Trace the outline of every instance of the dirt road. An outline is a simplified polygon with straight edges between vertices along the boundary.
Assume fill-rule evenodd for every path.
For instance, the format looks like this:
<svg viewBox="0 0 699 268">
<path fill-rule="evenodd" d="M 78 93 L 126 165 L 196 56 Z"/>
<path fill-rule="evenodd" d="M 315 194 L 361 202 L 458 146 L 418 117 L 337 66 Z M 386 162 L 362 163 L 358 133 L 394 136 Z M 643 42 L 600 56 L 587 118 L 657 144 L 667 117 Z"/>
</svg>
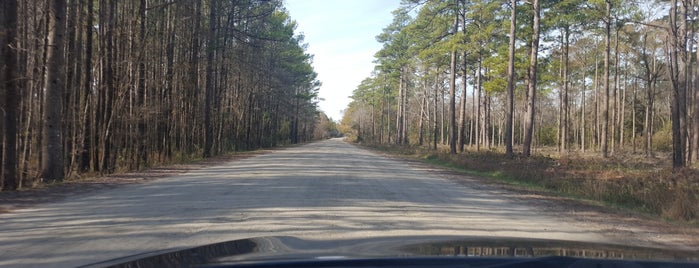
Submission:
<svg viewBox="0 0 699 268">
<path fill-rule="evenodd" d="M 616 225 L 606 225 L 593 221 L 583 221 L 571 214 L 549 209 L 546 201 L 523 200 L 521 196 L 500 188 L 463 180 L 459 182 L 416 165 L 384 157 L 337 140 L 328 140 L 214 166 L 141 184 L 137 184 L 81 195 L 58 203 L 38 206 L 0 215 L 0 266 L 76 266 L 150 251 L 197 245 L 249 237 L 287 235 L 313 239 L 358 238 L 376 236 L 426 235 L 509 236 L 617 243 L 642 243 L 658 247 L 692 247 L 680 244 L 675 245 L 655 231 L 636 227 L 623 229 Z"/>
</svg>

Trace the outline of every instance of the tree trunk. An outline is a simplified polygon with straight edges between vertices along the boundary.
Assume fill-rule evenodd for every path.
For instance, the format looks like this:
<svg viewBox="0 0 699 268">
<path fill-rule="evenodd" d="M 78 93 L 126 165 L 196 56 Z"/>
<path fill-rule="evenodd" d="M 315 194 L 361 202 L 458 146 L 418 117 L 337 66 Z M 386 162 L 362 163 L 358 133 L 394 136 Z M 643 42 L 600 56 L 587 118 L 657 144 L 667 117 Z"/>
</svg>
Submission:
<svg viewBox="0 0 699 268">
<path fill-rule="evenodd" d="M 482 98 L 482 68 L 482 59 L 479 59 L 477 68 L 476 81 L 476 92 L 477 90 L 476 99 L 477 106 L 476 110 L 475 119 L 476 124 L 475 131 L 475 138 L 476 150 L 480 152 L 480 147 L 482 143 L 482 130 L 483 126 L 481 118 L 482 118 L 481 114 L 483 109 L 481 100 Z"/>
<path fill-rule="evenodd" d="M 636 81 L 634 78 L 634 82 L 632 88 L 632 107 L 631 105 L 632 111 L 632 127 L 631 131 L 632 137 L 632 152 L 636 154 L 636 105 L 637 97 L 636 86 Z"/>
<path fill-rule="evenodd" d="M 595 57 L 595 68 L 593 88 L 594 104 L 594 128 L 593 137 L 592 142 L 593 140 L 593 146 L 595 147 L 599 146 L 600 142 L 601 133 L 600 128 L 600 114 L 599 107 L 600 109 L 599 98 L 599 67 L 597 55 Z"/>
<path fill-rule="evenodd" d="M 456 62 L 457 54 L 455 50 L 452 50 L 451 54 L 450 69 L 450 92 L 449 99 L 450 97 L 449 108 L 449 118 L 450 122 L 449 126 L 449 138 L 450 154 L 456 154 L 457 131 L 456 118 Z M 458 18 L 459 17 L 455 18 L 454 29 L 456 33 L 458 26 Z"/>
<path fill-rule="evenodd" d="M 618 98 L 619 82 L 619 66 L 620 68 L 619 59 L 619 27 L 615 27 L 615 44 L 614 53 L 615 57 L 614 62 L 614 72 L 612 93 L 611 102 L 611 121 L 610 146 L 610 153 L 614 154 L 616 147 L 616 139 L 618 134 L 619 128 L 619 102 Z"/>
<path fill-rule="evenodd" d="M 434 90 L 434 103 L 433 112 L 434 116 L 433 127 L 433 149 L 435 150 L 437 149 L 437 145 L 438 135 L 439 134 L 438 129 L 439 124 L 438 123 L 438 89 L 439 75 L 435 73 Z"/>
<path fill-rule="evenodd" d="M 146 89 L 145 50 L 140 51 L 138 66 L 137 100 L 138 122 L 138 137 L 137 141 L 138 145 L 137 150 L 136 169 L 139 169 L 148 165 L 148 158 L 147 145 L 149 141 L 146 138 L 146 114 L 147 109 L 145 100 L 146 96 Z M 140 18 L 139 44 L 141 47 L 145 47 L 146 39 L 145 41 L 146 33 L 146 0 L 140 0 L 139 12 Z"/>
<path fill-rule="evenodd" d="M 67 54 L 65 66 L 66 70 L 65 89 L 73 89 L 80 84 L 80 80 L 81 72 L 79 72 L 79 66 L 81 66 L 82 48 L 82 43 L 77 42 L 81 39 L 82 31 L 76 29 L 77 25 L 82 24 L 82 18 L 80 10 L 80 4 L 78 0 L 74 0 L 68 5 L 66 18 L 67 18 L 66 38 L 67 44 L 66 52 Z M 66 172 L 66 176 L 70 176 L 74 169 L 76 150 L 80 146 L 77 137 L 78 133 L 77 122 L 77 118 L 80 113 L 79 105 L 80 101 L 80 91 L 71 90 L 66 92 L 64 102 L 65 107 L 64 112 L 64 146 L 67 158 L 65 162 L 67 167 Z"/>
<path fill-rule="evenodd" d="M 424 123 L 425 107 L 427 103 L 427 99 L 426 96 L 422 98 L 421 102 L 418 127 L 419 128 L 418 139 L 418 145 L 422 146 L 424 143 Z M 373 124 L 373 105 L 372 107 L 372 132 L 374 127 Z M 425 87 L 426 89 L 426 84 Z"/>
<path fill-rule="evenodd" d="M 605 30 L 605 49 L 603 83 L 604 81 L 604 92 L 602 109 L 602 130 L 600 140 L 603 157 L 607 158 L 609 155 L 608 134 L 609 130 L 609 93 L 610 89 L 609 80 L 610 69 L 611 27 L 611 4 L 610 0 L 606 0 Z"/>
<path fill-rule="evenodd" d="M 193 0 L 191 4 L 193 9 L 194 23 L 192 31 L 191 48 L 191 53 L 189 65 L 190 70 L 188 70 L 190 77 L 190 82 L 186 91 L 187 98 L 183 101 L 188 104 L 188 108 L 184 113 L 184 125 L 190 125 L 199 129 L 196 119 L 199 96 L 200 80 L 199 74 L 201 38 L 201 25 L 202 9 L 203 1 Z M 185 154 L 190 154 L 194 152 L 195 144 L 195 137 L 196 131 L 192 131 L 183 133 L 183 140 L 185 148 Z"/>
<path fill-rule="evenodd" d="M 397 109 L 396 118 L 396 144 L 404 144 L 403 129 L 404 127 L 403 122 L 404 122 L 403 118 L 404 114 L 403 111 L 405 108 L 403 105 L 403 93 L 404 95 L 402 67 L 401 69 L 401 73 L 399 76 L 399 89 Z"/>
<path fill-rule="evenodd" d="M 409 114 L 406 112 L 408 108 L 408 94 L 407 90 L 408 90 L 407 78 L 405 78 L 401 75 L 403 83 L 402 108 L 402 135 L 403 139 L 402 144 L 410 144 L 408 132 L 409 134 Z"/>
<path fill-rule="evenodd" d="M 581 83 L 581 111 L 580 134 L 580 144 L 581 152 L 585 153 L 586 147 L 586 130 L 587 132 L 586 125 L 585 117 L 586 115 L 586 93 L 585 95 L 586 87 L 585 81 L 586 79 L 586 75 L 584 71 L 582 72 Z"/>
<path fill-rule="evenodd" d="M 699 66 L 694 67 L 695 75 L 694 85 L 693 114 L 693 137 L 692 148 L 694 164 L 695 163 L 699 162 Z M 699 65 L 699 50 L 697 50 L 696 55 L 697 64 Z"/>
<path fill-rule="evenodd" d="M 476 98 L 478 87 L 477 89 L 477 85 L 473 85 L 472 95 L 471 116 L 470 120 L 469 129 L 469 146 L 473 146 L 474 145 L 475 131 L 475 127 L 477 120 L 477 112 L 476 108 L 477 102 Z M 476 74 L 477 70 L 474 70 L 474 78 L 478 76 Z"/>
<path fill-rule="evenodd" d="M 481 87 L 482 93 L 481 104 L 482 108 L 481 127 L 481 144 L 485 146 L 486 148 L 490 149 L 490 134 L 489 136 L 490 130 L 490 99 L 487 92 Z M 488 73 L 487 67 L 484 71 L 484 73 Z M 483 79 L 487 79 L 487 75 L 481 78 Z"/>
<path fill-rule="evenodd" d="M 511 11 L 509 45 L 509 56 L 507 74 L 508 75 L 506 113 L 506 123 L 505 127 L 504 138 L 506 149 L 506 155 L 509 157 L 513 156 L 513 136 L 514 114 L 514 102 L 515 80 L 515 69 L 514 65 L 515 57 L 516 27 L 516 10 L 517 0 L 511 0 Z"/>
<path fill-rule="evenodd" d="M 645 114 L 644 123 L 644 134 L 645 140 L 644 145 L 645 153 L 646 157 L 653 157 L 653 127 L 654 105 L 654 84 L 650 79 L 647 86 Z"/>
<path fill-rule="evenodd" d="M 653 127 L 652 127 L 654 108 L 654 87 L 656 78 L 655 74 L 657 70 L 657 57 L 653 56 L 652 61 L 647 53 L 647 41 L 648 35 L 644 34 L 642 38 L 643 45 L 641 54 L 643 57 L 644 79 L 646 91 L 646 97 L 644 125 L 643 133 L 644 139 L 643 143 L 644 145 L 644 152 L 647 157 L 652 157 L 652 141 Z"/>
<path fill-rule="evenodd" d="M 523 155 L 527 157 L 531 155 L 531 149 L 533 134 L 535 114 L 536 87 L 537 85 L 537 71 L 538 55 L 539 39 L 540 13 L 539 0 L 533 0 L 532 4 L 534 13 L 532 25 L 533 29 L 531 48 L 529 72 L 529 78 L 526 100 L 527 98 L 527 109 L 525 121 L 525 134 L 523 148 Z"/>
<path fill-rule="evenodd" d="M 445 93 L 445 89 L 442 87 L 440 91 L 440 101 L 441 105 L 440 122 L 440 143 L 443 145 L 447 144 L 446 143 L 445 138 L 446 133 L 445 132 L 445 120 L 446 108 Z"/>
<path fill-rule="evenodd" d="M 216 14 L 216 1 L 211 1 L 209 16 L 209 28 L 206 58 L 207 56 L 206 75 L 205 97 L 204 116 L 205 114 L 204 124 L 204 148 L 203 157 L 207 158 L 212 155 L 211 151 L 213 143 L 213 133 L 214 131 L 211 118 L 211 114 L 214 89 L 214 54 L 216 47 L 216 21 L 217 23 Z"/>
<path fill-rule="evenodd" d="M 0 185 L 0 189 L 11 190 L 15 190 L 19 188 L 20 184 L 18 180 L 17 165 L 17 143 L 18 125 L 20 94 L 17 81 L 17 50 L 13 49 L 17 47 L 16 32 L 18 29 L 17 17 L 18 11 L 18 4 L 16 0 L 7 0 L 0 2 L 0 28 L 4 29 L 4 35 L 0 41 L 0 80 L 0 101 L 3 105 L 3 109 L 0 109 L 0 113 L 5 120 L 0 125 L 4 127 L 0 136 L 0 160 L 0 176 L 2 180 Z"/>
<path fill-rule="evenodd" d="M 569 94 L 569 38 L 570 34 L 569 27 L 564 27 L 563 54 L 564 59 L 563 64 L 563 84 L 562 113 L 562 120 L 560 148 L 562 153 L 566 154 L 568 150 L 568 141 L 570 120 L 569 117 L 569 102 L 568 98 Z"/>
<path fill-rule="evenodd" d="M 64 177 L 64 151 L 62 135 L 63 127 L 63 98 L 65 93 L 64 74 L 64 54 L 63 49 L 65 30 L 65 0 L 51 0 L 49 28 L 49 41 L 47 55 L 48 72 L 46 77 L 44 111 L 43 152 L 42 178 L 47 182 L 62 181 Z"/>
<path fill-rule="evenodd" d="M 668 48 L 670 59 L 669 66 L 673 89 L 673 95 L 671 103 L 672 134 L 673 148 L 673 167 L 677 168 L 686 166 L 685 151 L 686 153 L 686 127 L 685 123 L 686 109 L 686 83 L 684 69 L 684 64 L 680 61 L 686 59 L 684 44 L 687 41 L 684 33 L 685 29 L 684 19 L 677 19 L 682 18 L 687 14 L 677 11 L 677 0 L 673 0 L 671 4 L 670 13 L 670 43 Z M 680 55 L 679 51 L 683 51 Z"/>
<path fill-rule="evenodd" d="M 626 94 L 628 75 L 628 61 L 626 67 L 624 71 L 624 78 L 623 87 L 621 87 L 620 94 L 621 94 L 620 99 L 619 106 L 620 104 L 619 111 L 619 123 L 618 121 L 619 127 L 619 150 L 623 152 L 625 139 L 624 140 L 625 132 L 625 115 L 626 111 L 625 108 L 626 98 Z"/>
<path fill-rule="evenodd" d="M 103 59 L 104 86 L 101 94 L 101 109 L 98 113 L 101 118 L 100 135 L 102 154 L 100 166 L 100 171 L 110 173 L 116 168 L 112 163 L 116 157 L 113 151 L 113 139 L 116 128 L 114 122 L 114 113 L 113 109 L 116 98 L 117 85 L 115 76 L 116 58 L 116 49 L 115 47 L 116 31 L 117 0 L 110 0 L 100 6 L 100 11 L 104 12 L 105 28 L 104 32 Z"/>
<path fill-rule="evenodd" d="M 85 59 L 84 64 L 85 78 L 83 87 L 84 93 L 83 103 L 85 112 L 83 120 L 83 135 L 82 146 L 80 156 L 80 172 L 86 172 L 90 169 L 91 157 L 91 147 L 94 142 L 94 138 L 92 130 L 92 120 L 91 116 L 93 112 L 92 105 L 92 59 L 93 37 L 93 0 L 86 0 L 87 4 L 87 16 L 85 30 Z"/>
<path fill-rule="evenodd" d="M 466 52 L 462 53 L 463 60 L 463 64 L 462 89 L 460 108 L 460 114 L 458 139 L 457 144 L 458 142 L 458 149 L 460 153 L 464 151 L 465 136 L 466 126 L 466 116 L 467 84 L 467 73 L 468 71 L 466 67 Z"/>
</svg>

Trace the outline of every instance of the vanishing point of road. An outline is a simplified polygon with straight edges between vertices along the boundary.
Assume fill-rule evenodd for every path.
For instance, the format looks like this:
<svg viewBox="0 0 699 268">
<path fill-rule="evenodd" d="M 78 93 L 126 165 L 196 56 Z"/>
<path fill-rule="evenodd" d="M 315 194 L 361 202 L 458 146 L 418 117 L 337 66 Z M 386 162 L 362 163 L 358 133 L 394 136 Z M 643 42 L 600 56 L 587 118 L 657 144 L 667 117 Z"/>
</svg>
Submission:
<svg viewBox="0 0 699 268">
<path fill-rule="evenodd" d="M 31 266 L 72 267 L 150 251 L 193 246 L 244 238 L 267 236 L 293 236 L 312 239 L 337 239 L 385 236 L 428 235 L 525 237 L 613 243 L 652 241 L 643 229 L 626 229 L 577 219 L 547 208 L 546 202 L 536 202 L 495 186 L 484 185 L 476 180 L 457 181 L 423 166 L 385 157 L 335 139 L 278 150 L 249 158 L 220 164 L 152 181 L 84 194 L 55 203 L 35 206 L 0 215 L 0 266 Z"/>
</svg>

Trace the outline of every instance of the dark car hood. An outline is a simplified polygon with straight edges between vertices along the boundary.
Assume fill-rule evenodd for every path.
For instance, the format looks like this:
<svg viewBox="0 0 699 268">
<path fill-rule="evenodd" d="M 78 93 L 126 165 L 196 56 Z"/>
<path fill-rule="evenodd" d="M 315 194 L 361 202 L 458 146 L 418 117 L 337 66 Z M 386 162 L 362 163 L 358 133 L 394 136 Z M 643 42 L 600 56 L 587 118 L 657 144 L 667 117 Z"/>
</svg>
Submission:
<svg viewBox="0 0 699 268">
<path fill-rule="evenodd" d="M 403 258 L 445 256 L 526 258 L 557 256 L 598 259 L 674 261 L 695 263 L 699 261 L 699 251 L 674 250 L 556 240 L 492 237 L 415 236 L 405 237 L 385 237 L 347 240 L 309 240 L 292 237 L 278 236 L 276 237 L 263 237 L 237 240 L 184 249 L 177 249 L 146 253 L 107 261 L 86 266 L 87 267 L 184 267 L 214 264 L 247 263 L 257 262 L 305 260 L 325 260 L 398 257 Z"/>
</svg>

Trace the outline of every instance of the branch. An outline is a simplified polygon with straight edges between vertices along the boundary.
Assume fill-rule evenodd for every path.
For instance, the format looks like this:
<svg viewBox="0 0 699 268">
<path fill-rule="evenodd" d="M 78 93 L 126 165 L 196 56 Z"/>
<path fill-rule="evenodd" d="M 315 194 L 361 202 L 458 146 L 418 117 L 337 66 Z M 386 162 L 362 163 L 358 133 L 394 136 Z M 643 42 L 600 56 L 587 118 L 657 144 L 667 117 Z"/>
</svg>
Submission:
<svg viewBox="0 0 699 268">
<path fill-rule="evenodd" d="M 625 22 L 628 24 L 637 24 L 655 28 L 663 29 L 668 30 L 670 29 L 669 26 L 643 22 L 642 21 L 628 20 Z"/>
</svg>

